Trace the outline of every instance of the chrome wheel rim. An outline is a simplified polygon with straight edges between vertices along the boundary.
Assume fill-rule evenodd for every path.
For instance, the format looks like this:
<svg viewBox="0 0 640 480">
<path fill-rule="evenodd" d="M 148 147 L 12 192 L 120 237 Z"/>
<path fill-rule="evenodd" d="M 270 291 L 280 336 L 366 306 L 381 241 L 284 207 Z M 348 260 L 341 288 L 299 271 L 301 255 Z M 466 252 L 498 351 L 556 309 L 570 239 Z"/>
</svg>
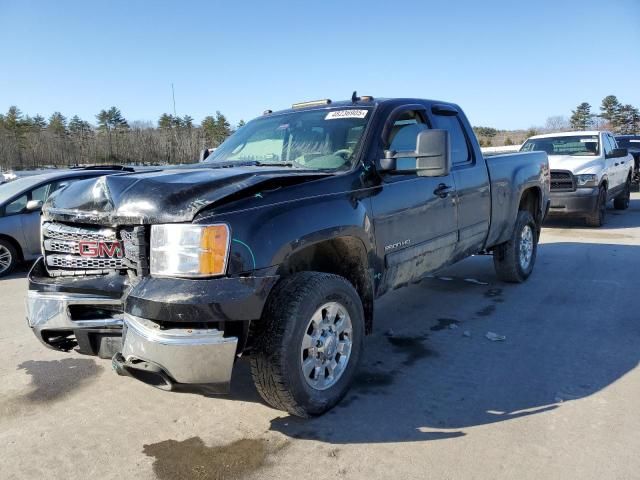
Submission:
<svg viewBox="0 0 640 480">
<path fill-rule="evenodd" d="M 526 270 L 529 266 L 533 253 L 534 242 L 533 238 L 533 231 L 530 225 L 525 225 L 521 232 L 520 251 L 520 265 L 523 270 Z"/>
<path fill-rule="evenodd" d="M 12 256 L 10 251 L 4 246 L 0 244 L 0 274 L 8 270 L 12 262 Z"/>
<path fill-rule="evenodd" d="M 300 353 L 300 366 L 307 385 L 317 390 L 326 390 L 336 384 L 346 369 L 351 355 L 353 336 L 352 322 L 346 308 L 338 302 L 330 302 L 321 306 L 312 316 L 303 335 Z"/>
</svg>

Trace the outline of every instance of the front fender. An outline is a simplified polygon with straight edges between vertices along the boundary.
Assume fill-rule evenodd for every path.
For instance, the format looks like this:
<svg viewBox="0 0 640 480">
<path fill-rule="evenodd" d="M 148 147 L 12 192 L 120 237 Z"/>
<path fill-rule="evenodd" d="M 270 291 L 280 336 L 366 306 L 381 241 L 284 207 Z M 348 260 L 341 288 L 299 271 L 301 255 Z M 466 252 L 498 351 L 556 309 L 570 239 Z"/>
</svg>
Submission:
<svg viewBox="0 0 640 480">
<path fill-rule="evenodd" d="M 339 193 L 252 208 L 216 216 L 216 220 L 223 221 L 230 225 L 232 237 L 230 247 L 228 274 L 230 275 L 247 273 L 257 269 L 280 265 L 290 256 L 300 250 L 316 243 L 341 237 L 354 237 L 361 240 L 369 256 L 375 255 L 375 243 L 371 216 L 370 200 L 366 197 L 360 199 L 355 192 Z"/>
</svg>

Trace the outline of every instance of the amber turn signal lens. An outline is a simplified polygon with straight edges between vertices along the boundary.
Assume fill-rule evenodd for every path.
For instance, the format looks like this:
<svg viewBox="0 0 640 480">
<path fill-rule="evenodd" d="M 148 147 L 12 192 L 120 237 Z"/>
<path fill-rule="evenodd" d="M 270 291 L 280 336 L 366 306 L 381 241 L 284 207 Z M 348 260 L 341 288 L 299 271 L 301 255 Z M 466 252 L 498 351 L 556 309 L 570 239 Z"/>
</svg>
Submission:
<svg viewBox="0 0 640 480">
<path fill-rule="evenodd" d="M 229 228 L 225 225 L 214 225 L 203 228 L 201 235 L 199 263 L 200 263 L 200 275 L 220 275 L 225 273 L 227 259 L 229 240 Z"/>
</svg>

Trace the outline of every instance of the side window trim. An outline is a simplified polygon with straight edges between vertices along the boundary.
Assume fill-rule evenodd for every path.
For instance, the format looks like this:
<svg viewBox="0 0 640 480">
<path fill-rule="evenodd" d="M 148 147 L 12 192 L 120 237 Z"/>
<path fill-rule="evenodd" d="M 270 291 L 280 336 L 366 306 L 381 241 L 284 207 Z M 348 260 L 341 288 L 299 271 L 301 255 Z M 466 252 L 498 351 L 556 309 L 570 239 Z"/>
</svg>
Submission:
<svg viewBox="0 0 640 480">
<path fill-rule="evenodd" d="M 389 148 L 389 138 L 395 122 L 401 115 L 407 112 L 414 111 L 422 116 L 422 119 L 429 129 L 431 127 L 427 113 L 427 108 L 421 104 L 405 104 L 397 107 L 388 115 L 382 130 L 380 139 L 384 150 Z"/>
</svg>

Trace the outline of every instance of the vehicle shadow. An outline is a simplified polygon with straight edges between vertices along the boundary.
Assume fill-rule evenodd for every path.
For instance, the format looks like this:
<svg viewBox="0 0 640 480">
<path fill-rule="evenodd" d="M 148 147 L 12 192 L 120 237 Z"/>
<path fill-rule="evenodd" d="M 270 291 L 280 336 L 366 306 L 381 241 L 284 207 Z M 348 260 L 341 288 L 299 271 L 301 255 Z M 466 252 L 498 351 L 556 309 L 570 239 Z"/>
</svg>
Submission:
<svg viewBox="0 0 640 480">
<path fill-rule="evenodd" d="M 564 228 L 593 230 L 597 231 L 623 229 L 640 226 L 640 197 L 633 195 L 628 210 L 616 210 L 610 203 L 608 208 L 604 226 L 599 228 L 588 227 L 582 218 L 555 216 L 548 216 L 544 223 L 544 228 Z"/>
<path fill-rule="evenodd" d="M 625 278 L 634 278 L 634 265 L 640 264 L 640 246 L 575 243 L 548 243 L 540 246 L 537 269 L 527 283 L 520 285 L 501 284 L 495 278 L 490 257 L 473 257 L 432 278 L 390 294 L 378 302 L 375 333 L 367 339 L 365 354 L 353 388 L 338 406 L 323 416 L 305 420 L 284 414 L 272 420 L 270 428 L 293 438 L 311 439 L 331 443 L 407 442 L 446 439 L 470 434 L 471 428 L 552 411 L 567 402 L 580 400 L 604 389 L 638 366 L 640 359 L 640 329 L 630 284 L 625 290 Z M 506 341 L 493 342 L 484 337 L 489 330 L 506 335 Z"/>
</svg>

